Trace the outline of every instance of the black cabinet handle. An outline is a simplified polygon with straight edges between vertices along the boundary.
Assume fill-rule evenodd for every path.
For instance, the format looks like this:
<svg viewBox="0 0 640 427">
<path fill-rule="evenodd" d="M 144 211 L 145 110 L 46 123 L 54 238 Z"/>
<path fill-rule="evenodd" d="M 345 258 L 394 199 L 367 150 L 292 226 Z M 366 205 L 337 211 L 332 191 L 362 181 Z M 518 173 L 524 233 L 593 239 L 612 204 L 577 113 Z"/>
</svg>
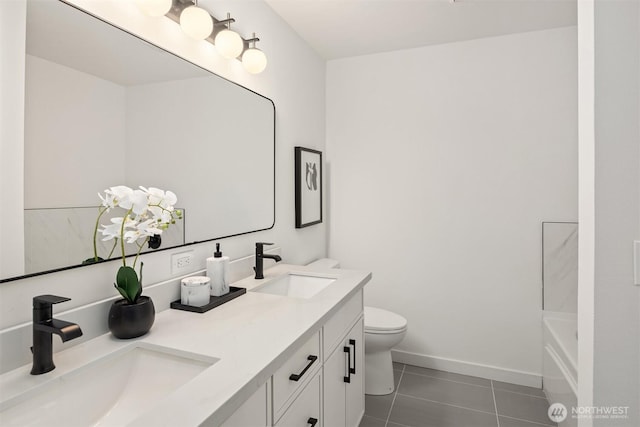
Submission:
<svg viewBox="0 0 640 427">
<path fill-rule="evenodd" d="M 300 373 L 301 374 L 292 374 L 290 375 L 289 380 L 298 382 L 300 379 L 318 358 L 318 357 L 313 355 L 309 355 L 306 359 L 310 361 L 307 365 Z"/>
<path fill-rule="evenodd" d="M 349 364 L 349 372 L 352 374 L 356 374 L 356 340 L 354 339 L 350 339 L 348 344 L 353 346 L 353 366 L 352 368 L 350 362 Z"/>
<path fill-rule="evenodd" d="M 351 363 L 351 348 L 347 346 L 343 346 L 343 352 L 346 353 L 346 360 L 347 358 L 346 368 L 347 376 L 344 376 L 343 379 L 345 383 L 350 383 L 351 369 L 350 365 Z"/>
<path fill-rule="evenodd" d="M 307 424 L 308 424 L 312 427 L 316 426 L 318 419 L 314 418 L 310 418 L 307 420 Z"/>
</svg>

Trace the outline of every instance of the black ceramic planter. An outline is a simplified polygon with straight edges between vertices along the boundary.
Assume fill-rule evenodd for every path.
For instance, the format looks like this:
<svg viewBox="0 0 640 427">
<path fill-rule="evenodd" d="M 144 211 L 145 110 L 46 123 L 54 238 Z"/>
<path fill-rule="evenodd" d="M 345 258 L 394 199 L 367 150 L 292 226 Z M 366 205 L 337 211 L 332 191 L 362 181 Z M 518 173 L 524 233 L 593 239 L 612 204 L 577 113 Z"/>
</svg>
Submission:
<svg viewBox="0 0 640 427">
<path fill-rule="evenodd" d="M 124 299 L 117 300 L 112 305 L 109 312 L 108 321 L 108 325 L 109 329 L 114 336 L 121 339 L 129 339 L 138 337 L 147 333 L 153 324 L 155 319 L 155 308 L 153 302 L 150 297 L 145 296 L 141 296 L 135 304 L 130 304 Z"/>
</svg>

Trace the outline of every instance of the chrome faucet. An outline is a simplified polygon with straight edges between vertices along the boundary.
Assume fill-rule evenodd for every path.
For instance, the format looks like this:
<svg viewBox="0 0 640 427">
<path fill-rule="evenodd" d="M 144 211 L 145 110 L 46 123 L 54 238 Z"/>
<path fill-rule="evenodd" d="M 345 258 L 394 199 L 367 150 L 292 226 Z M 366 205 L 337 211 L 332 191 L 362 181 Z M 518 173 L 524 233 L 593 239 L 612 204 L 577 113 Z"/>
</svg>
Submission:
<svg viewBox="0 0 640 427">
<path fill-rule="evenodd" d="M 65 342 L 79 337 L 83 334 L 81 328 L 76 324 L 52 318 L 52 305 L 68 301 L 71 299 L 52 295 L 40 295 L 33 298 L 33 345 L 31 348 L 33 355 L 33 363 L 31 373 L 33 375 L 43 374 L 51 371 L 56 368 L 53 362 L 52 334 L 56 334 L 60 336 L 63 342 Z"/>
<path fill-rule="evenodd" d="M 255 265 L 254 269 L 255 273 L 255 279 L 264 279 L 263 270 L 263 259 L 267 258 L 268 259 L 272 259 L 277 262 L 281 261 L 281 257 L 279 255 L 265 254 L 263 252 L 263 245 L 274 245 L 272 243 L 257 242 L 255 248 Z"/>
</svg>

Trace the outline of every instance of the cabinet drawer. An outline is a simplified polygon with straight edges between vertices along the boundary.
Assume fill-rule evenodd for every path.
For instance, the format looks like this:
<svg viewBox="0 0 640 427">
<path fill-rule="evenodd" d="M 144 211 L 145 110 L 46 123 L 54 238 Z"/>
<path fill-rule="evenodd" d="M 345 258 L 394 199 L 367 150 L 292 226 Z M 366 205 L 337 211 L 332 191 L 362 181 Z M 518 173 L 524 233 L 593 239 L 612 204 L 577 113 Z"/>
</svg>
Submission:
<svg viewBox="0 0 640 427">
<path fill-rule="evenodd" d="M 325 358 L 328 358 L 334 348 L 339 344 L 342 337 L 355 320 L 360 316 L 363 311 L 363 300 L 362 291 L 359 291 L 352 297 L 328 320 L 323 328 L 323 333 L 324 341 L 323 347 Z"/>
<path fill-rule="evenodd" d="M 320 407 L 320 373 L 318 372 L 286 411 L 282 417 L 275 425 L 278 427 L 309 427 L 313 425 L 319 427 L 323 424 L 320 419 L 321 408 Z"/>
<path fill-rule="evenodd" d="M 290 357 L 273 375 L 273 401 L 274 415 L 278 418 L 283 411 L 283 407 L 295 392 L 309 380 L 318 370 L 322 363 L 320 356 L 320 332 L 317 332 Z M 316 360 L 311 360 L 314 356 Z"/>
</svg>

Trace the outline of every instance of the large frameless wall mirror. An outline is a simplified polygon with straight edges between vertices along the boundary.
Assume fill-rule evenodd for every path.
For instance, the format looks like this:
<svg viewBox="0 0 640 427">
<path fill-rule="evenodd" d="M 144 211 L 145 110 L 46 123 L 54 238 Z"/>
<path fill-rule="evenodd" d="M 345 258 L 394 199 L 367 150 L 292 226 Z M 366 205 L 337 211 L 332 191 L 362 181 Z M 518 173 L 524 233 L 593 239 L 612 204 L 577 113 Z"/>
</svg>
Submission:
<svg viewBox="0 0 640 427">
<path fill-rule="evenodd" d="M 156 187 L 177 193 L 177 207 L 185 211 L 183 222 L 163 233 L 161 249 L 269 229 L 275 222 L 275 107 L 271 100 L 233 83 L 60 1 L 28 0 L 25 87 L 24 195 L 25 221 L 25 263 L 23 276 L 77 265 L 93 255 L 93 231 L 100 201 L 97 193 L 116 185 Z M 108 255 L 108 246 L 99 245 L 100 256 Z M 0 277 L 3 282 L 17 277 Z"/>
</svg>

